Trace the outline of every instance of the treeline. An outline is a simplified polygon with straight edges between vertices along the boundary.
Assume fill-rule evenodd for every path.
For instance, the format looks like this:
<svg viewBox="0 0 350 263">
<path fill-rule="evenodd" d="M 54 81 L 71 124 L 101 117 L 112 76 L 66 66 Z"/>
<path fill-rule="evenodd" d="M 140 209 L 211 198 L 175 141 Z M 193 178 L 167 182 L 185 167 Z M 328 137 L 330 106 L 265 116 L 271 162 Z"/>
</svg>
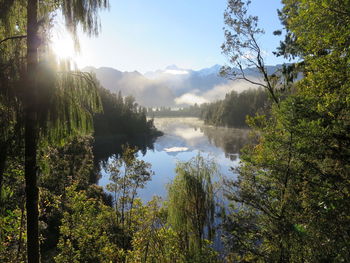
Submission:
<svg viewBox="0 0 350 263">
<path fill-rule="evenodd" d="M 99 90 L 103 111 L 94 115 L 93 119 L 94 123 L 94 137 L 116 135 L 131 137 L 139 135 L 155 135 L 157 132 L 153 124 L 153 119 L 147 120 L 146 113 L 147 112 L 146 108 L 139 106 L 135 101 L 134 97 L 130 96 L 123 97 L 120 91 L 117 95 L 101 87 Z"/>
<path fill-rule="evenodd" d="M 153 147 L 153 143 L 162 133 L 156 129 L 153 123 L 153 119 L 147 119 L 146 114 L 146 109 L 138 105 L 132 96 L 123 97 L 121 93 L 115 94 L 101 87 L 98 90 L 99 96 L 101 100 L 102 111 L 93 116 L 94 133 L 93 134 L 93 150 L 96 169 L 98 170 L 101 164 L 108 161 L 108 158 L 112 155 L 122 153 L 121 145 L 126 144 L 136 146 L 143 152 Z M 98 178 L 97 176 L 95 179 L 92 178 L 91 182 L 96 183 Z"/>
<path fill-rule="evenodd" d="M 170 107 L 158 107 L 154 109 L 152 108 L 148 108 L 147 111 L 147 115 L 150 117 L 199 117 L 201 114 L 202 109 L 202 105 L 195 104 L 188 107 L 179 108 L 177 109 L 173 109 Z"/>
<path fill-rule="evenodd" d="M 253 117 L 258 113 L 267 114 L 271 103 L 270 102 L 268 93 L 262 88 L 250 89 L 240 93 L 233 91 L 227 94 L 223 100 L 219 100 L 211 103 L 195 104 L 188 107 L 181 108 L 176 110 L 169 107 L 162 107 L 154 109 L 148 107 L 147 115 L 151 117 L 197 117 L 203 120 L 207 124 L 216 126 L 235 127 L 237 128 L 248 127 L 246 120 L 247 116 Z"/>
<path fill-rule="evenodd" d="M 246 120 L 247 116 L 254 116 L 258 113 L 266 113 L 270 104 L 269 99 L 268 93 L 261 88 L 257 89 L 252 89 L 244 91 L 240 93 L 233 91 L 225 96 L 225 98 L 214 103 L 204 104 L 200 106 L 201 110 L 200 114 L 200 118 L 207 124 L 218 126 L 237 127 L 248 127 Z"/>
</svg>

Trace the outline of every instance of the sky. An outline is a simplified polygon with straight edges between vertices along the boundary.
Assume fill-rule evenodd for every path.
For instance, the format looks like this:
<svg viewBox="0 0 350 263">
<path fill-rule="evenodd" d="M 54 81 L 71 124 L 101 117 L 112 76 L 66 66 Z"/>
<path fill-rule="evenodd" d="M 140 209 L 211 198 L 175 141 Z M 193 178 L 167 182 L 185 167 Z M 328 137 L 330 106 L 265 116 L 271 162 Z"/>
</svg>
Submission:
<svg viewBox="0 0 350 263">
<path fill-rule="evenodd" d="M 98 37 L 89 37 L 80 33 L 81 50 L 79 55 L 73 55 L 79 68 L 87 66 L 102 67 L 111 67 L 123 71 L 138 71 L 142 73 L 163 69 L 170 65 L 176 65 L 181 68 L 198 70 L 218 64 L 222 65 L 228 62 L 221 52 L 221 46 L 224 41 L 223 26 L 224 28 L 223 14 L 228 0 L 110 0 L 110 9 L 100 13 L 102 29 Z M 258 40 L 266 54 L 265 60 L 267 65 L 273 65 L 282 63 L 281 59 L 275 57 L 272 53 L 278 45 L 281 37 L 273 36 L 272 32 L 281 28 L 276 11 L 282 6 L 279 0 L 253 0 L 250 9 L 251 14 L 259 16 L 259 26 L 265 30 L 266 34 Z M 71 41 L 61 30 L 54 40 L 55 49 L 64 56 L 73 52 Z"/>
</svg>

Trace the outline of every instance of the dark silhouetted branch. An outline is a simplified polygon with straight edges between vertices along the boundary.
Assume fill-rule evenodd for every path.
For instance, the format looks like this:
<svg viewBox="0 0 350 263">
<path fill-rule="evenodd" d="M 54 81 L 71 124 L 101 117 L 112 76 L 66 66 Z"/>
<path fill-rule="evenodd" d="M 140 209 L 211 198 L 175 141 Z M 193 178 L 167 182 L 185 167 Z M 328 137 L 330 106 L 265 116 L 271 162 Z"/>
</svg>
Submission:
<svg viewBox="0 0 350 263">
<path fill-rule="evenodd" d="M 16 36 L 8 37 L 0 41 L 0 45 L 1 44 L 6 41 L 16 39 L 22 39 L 27 37 L 27 35 L 19 35 L 21 36 Z"/>
</svg>

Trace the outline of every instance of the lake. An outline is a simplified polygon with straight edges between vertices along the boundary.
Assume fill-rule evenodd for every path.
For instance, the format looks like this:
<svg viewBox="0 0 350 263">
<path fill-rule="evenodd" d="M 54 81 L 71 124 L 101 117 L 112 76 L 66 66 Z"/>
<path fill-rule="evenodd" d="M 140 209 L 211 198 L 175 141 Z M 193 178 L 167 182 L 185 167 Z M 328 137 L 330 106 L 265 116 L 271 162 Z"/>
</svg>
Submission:
<svg viewBox="0 0 350 263">
<path fill-rule="evenodd" d="M 241 148 L 247 143 L 249 130 L 245 129 L 237 129 L 221 127 L 214 127 L 209 125 L 205 125 L 203 121 L 197 118 L 155 118 L 154 121 L 156 128 L 165 134 L 157 138 L 148 148 L 144 149 L 138 153 L 139 158 L 152 164 L 152 170 L 154 174 L 151 181 L 149 181 L 144 189 L 139 190 L 139 196 L 144 201 L 150 201 L 155 194 L 165 198 L 167 193 L 166 186 L 175 176 L 175 168 L 178 161 L 187 161 L 199 154 L 207 158 L 215 159 L 221 174 L 231 178 L 237 175 L 230 169 L 239 165 L 239 153 Z M 97 183 L 103 187 L 109 183 L 109 175 L 101 164 L 101 177 Z"/>
</svg>

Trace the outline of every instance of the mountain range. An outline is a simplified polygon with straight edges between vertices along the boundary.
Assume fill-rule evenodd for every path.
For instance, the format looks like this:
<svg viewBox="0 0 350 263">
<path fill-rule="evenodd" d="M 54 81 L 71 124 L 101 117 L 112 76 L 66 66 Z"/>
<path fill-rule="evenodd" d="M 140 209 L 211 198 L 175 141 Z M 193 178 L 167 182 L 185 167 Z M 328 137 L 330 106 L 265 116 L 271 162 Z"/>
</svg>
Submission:
<svg viewBox="0 0 350 263">
<path fill-rule="evenodd" d="M 198 104 L 215 101 L 224 98 L 226 94 L 233 90 L 240 92 L 250 88 L 255 88 L 257 87 L 243 80 L 229 80 L 220 76 L 221 65 L 217 65 L 199 70 L 195 70 L 179 68 L 174 64 L 163 69 L 143 74 L 137 71 L 131 72 L 123 72 L 113 68 L 105 67 L 98 68 L 90 67 L 83 68 L 83 71 L 94 73 L 102 86 L 110 91 L 118 93 L 120 90 L 123 96 L 132 95 L 140 105 L 148 107 L 182 107 L 188 105 Z M 245 69 L 245 73 L 251 80 L 260 81 L 258 73 L 256 69 Z M 268 66 L 268 72 L 274 72 L 278 66 Z"/>
</svg>

